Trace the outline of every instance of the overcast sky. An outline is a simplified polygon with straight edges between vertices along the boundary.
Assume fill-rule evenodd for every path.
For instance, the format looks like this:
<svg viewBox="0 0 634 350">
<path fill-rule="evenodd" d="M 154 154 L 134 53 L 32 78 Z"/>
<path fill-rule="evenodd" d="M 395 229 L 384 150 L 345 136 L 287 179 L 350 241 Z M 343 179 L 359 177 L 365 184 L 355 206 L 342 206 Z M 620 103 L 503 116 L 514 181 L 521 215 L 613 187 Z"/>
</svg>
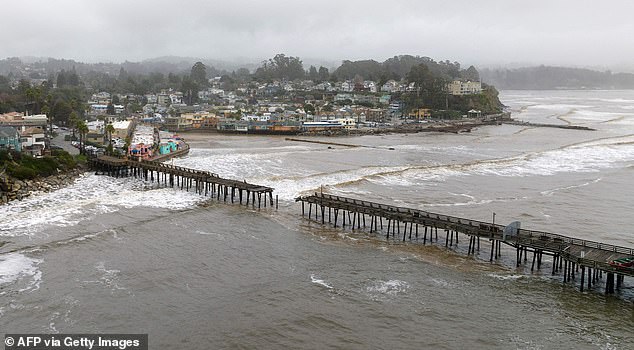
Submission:
<svg viewBox="0 0 634 350">
<path fill-rule="evenodd" d="M 468 0 L 464 1 L 348 0 L 276 0 L 256 1 L 238 0 L 224 1 L 202 0 L 4 0 L 0 25 L 0 57 L 29 56 L 68 58 L 89 62 L 106 61 L 110 62 L 133 61 L 168 55 L 230 60 L 240 58 L 256 61 L 281 53 L 312 60 L 321 59 L 331 60 L 372 58 L 380 60 L 399 54 L 412 54 L 482 66 L 516 64 L 557 64 L 598 67 L 634 67 L 634 1 L 536 0 Z"/>
</svg>

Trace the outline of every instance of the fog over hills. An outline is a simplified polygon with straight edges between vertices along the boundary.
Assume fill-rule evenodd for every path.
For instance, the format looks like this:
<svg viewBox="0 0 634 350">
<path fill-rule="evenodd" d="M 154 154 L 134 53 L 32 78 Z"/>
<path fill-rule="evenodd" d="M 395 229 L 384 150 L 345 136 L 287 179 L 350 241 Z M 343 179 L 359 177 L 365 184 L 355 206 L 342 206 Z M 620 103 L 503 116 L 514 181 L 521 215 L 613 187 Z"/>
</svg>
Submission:
<svg viewBox="0 0 634 350">
<path fill-rule="evenodd" d="M 66 58 L 88 63 L 109 62 L 139 62 L 156 57 L 191 57 L 253 64 L 281 52 L 304 59 L 305 63 L 339 62 L 344 59 L 352 60 L 373 59 L 381 61 L 400 54 L 425 55 L 440 60 L 448 59 L 480 67 L 506 66 L 514 62 L 523 62 L 522 66 L 548 65 L 553 66 L 600 67 L 618 71 L 634 54 L 634 22 L 630 19 L 634 6 L 631 1 L 615 0 L 606 4 L 589 0 L 533 1 L 528 2 L 487 0 L 442 2 L 394 0 L 389 2 L 352 0 L 346 1 L 323 0 L 317 3 L 293 2 L 274 0 L 263 2 L 240 0 L 229 2 L 213 2 L 201 0 L 187 0 L 178 5 L 164 0 L 112 1 L 31 0 L 18 2 L 7 1 L 3 6 L 3 19 L 0 23 L 0 57 L 47 57 Z"/>
</svg>

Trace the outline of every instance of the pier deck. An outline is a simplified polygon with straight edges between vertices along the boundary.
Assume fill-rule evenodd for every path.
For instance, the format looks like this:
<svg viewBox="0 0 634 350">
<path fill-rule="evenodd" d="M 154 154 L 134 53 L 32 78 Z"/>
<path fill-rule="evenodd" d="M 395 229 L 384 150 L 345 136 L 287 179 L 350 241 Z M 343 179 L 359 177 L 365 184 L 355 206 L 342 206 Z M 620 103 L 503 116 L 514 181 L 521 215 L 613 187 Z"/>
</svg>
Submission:
<svg viewBox="0 0 634 350">
<path fill-rule="evenodd" d="M 619 286 L 624 276 L 634 276 L 634 269 L 620 268 L 610 265 L 611 261 L 620 258 L 634 256 L 634 249 L 547 232 L 522 229 L 515 229 L 504 234 L 505 226 L 493 223 L 439 214 L 421 210 L 388 205 L 350 198 L 315 193 L 314 195 L 299 197 L 295 200 L 302 203 L 302 214 L 305 215 L 305 202 L 310 206 L 308 216 L 325 223 L 327 212 L 328 222 L 334 222 L 335 228 L 341 216 L 341 226 L 345 228 L 346 222 L 352 228 L 366 227 L 366 216 L 368 220 L 371 232 L 381 232 L 400 240 L 402 227 L 402 241 L 412 240 L 413 230 L 416 241 L 421 236 L 425 244 L 429 236 L 430 241 L 438 240 L 438 228 L 446 232 L 445 246 L 453 245 L 454 237 L 457 243 L 459 232 L 470 237 L 468 253 L 474 255 L 476 248 L 480 250 L 480 238 L 486 238 L 491 242 L 491 261 L 499 256 L 501 243 L 516 248 L 517 266 L 526 261 L 529 252 L 533 253 L 532 269 L 541 267 L 542 255 L 553 255 L 552 274 L 563 268 L 564 282 L 575 278 L 575 273 L 580 267 L 582 271 L 582 289 L 585 270 L 588 271 L 588 286 L 597 281 L 605 271 L 608 275 L 605 292 L 613 292 L 615 274 Z M 383 219 L 387 220 L 385 232 L 383 223 Z M 316 214 L 311 213 L 314 204 Z"/>
<path fill-rule="evenodd" d="M 92 167 L 99 173 L 117 177 L 129 176 L 140 177 L 153 182 L 162 183 L 170 187 L 178 187 L 182 190 L 194 189 L 197 193 L 211 196 L 226 201 L 230 199 L 232 203 L 238 198 L 240 205 L 244 201 L 246 205 L 256 205 L 256 200 L 258 208 L 267 205 L 267 200 L 273 207 L 273 188 L 231 179 L 223 178 L 212 172 L 187 168 L 154 161 L 141 160 L 136 161 L 108 156 L 101 156 L 91 160 Z"/>
</svg>

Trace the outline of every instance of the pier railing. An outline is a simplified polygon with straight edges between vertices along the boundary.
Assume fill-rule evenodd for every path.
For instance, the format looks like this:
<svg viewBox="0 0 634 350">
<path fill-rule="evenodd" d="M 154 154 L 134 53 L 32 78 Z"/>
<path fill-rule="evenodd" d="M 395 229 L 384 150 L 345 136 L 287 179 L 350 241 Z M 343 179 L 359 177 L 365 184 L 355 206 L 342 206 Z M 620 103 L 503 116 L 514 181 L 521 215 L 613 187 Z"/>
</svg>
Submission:
<svg viewBox="0 0 634 350">
<path fill-rule="evenodd" d="M 156 181 L 171 187 L 178 187 L 185 190 L 192 188 L 197 192 L 206 196 L 210 194 L 220 200 L 221 196 L 226 202 L 229 198 L 233 203 L 236 198 L 242 204 L 244 198 L 247 204 L 260 207 L 263 203 L 265 208 L 268 202 L 273 207 L 273 188 L 249 183 L 245 181 L 223 178 L 213 172 L 172 165 L 153 160 L 131 160 L 107 156 L 101 156 L 90 160 L 92 167 L 99 172 L 116 177 L 125 176 L 141 177 L 152 182 Z"/>
<path fill-rule="evenodd" d="M 378 203 L 320 193 L 297 198 L 296 201 L 302 201 L 330 206 L 334 205 L 340 208 L 370 215 L 379 211 L 385 217 L 392 217 L 401 221 L 422 224 L 432 223 L 444 228 L 452 228 L 473 235 L 484 237 L 500 239 L 503 235 L 504 225 L 483 221 L 458 217 L 421 210 Z M 578 246 L 590 249 L 594 249 L 627 255 L 634 255 L 634 248 L 620 246 L 589 240 L 576 238 L 555 233 L 524 229 L 519 229 L 516 235 L 506 236 L 506 242 L 542 242 L 544 246 L 562 251 L 566 246 Z"/>
</svg>

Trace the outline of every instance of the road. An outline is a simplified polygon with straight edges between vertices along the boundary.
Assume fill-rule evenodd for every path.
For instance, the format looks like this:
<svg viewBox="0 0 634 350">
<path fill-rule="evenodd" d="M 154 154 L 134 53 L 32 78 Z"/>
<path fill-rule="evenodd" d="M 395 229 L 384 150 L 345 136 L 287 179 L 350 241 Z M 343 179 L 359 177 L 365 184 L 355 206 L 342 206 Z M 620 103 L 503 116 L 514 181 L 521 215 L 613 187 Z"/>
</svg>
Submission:
<svg viewBox="0 0 634 350">
<path fill-rule="evenodd" d="M 52 145 L 55 145 L 61 147 L 70 154 L 73 155 L 78 155 L 79 153 L 79 149 L 72 146 L 71 142 L 69 141 L 65 141 L 63 136 L 71 134 L 69 131 L 66 131 L 59 129 L 55 132 L 57 132 L 57 136 L 54 137 L 51 141 Z"/>
</svg>

